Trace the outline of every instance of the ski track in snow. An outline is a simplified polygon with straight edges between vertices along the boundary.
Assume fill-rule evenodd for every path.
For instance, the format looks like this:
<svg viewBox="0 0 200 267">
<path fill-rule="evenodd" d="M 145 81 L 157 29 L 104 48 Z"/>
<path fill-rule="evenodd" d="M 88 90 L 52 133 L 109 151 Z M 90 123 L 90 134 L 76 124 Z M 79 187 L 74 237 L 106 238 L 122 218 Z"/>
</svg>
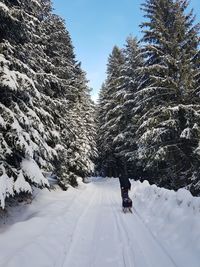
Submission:
<svg viewBox="0 0 200 267">
<path fill-rule="evenodd" d="M 23 221 L 19 221 L 7 228 L 1 233 L 0 246 L 0 267 L 89 267 L 183 267 L 177 265 L 175 261 L 169 253 L 153 234 L 145 223 L 137 210 L 133 209 L 133 213 L 123 214 L 121 207 L 121 199 L 119 185 L 117 180 L 109 179 L 96 179 L 81 190 L 72 190 L 66 193 L 60 191 L 60 195 L 52 193 L 53 199 L 47 197 L 43 203 L 41 210 L 34 211 Z M 39 203 L 40 199 L 34 201 Z"/>
</svg>

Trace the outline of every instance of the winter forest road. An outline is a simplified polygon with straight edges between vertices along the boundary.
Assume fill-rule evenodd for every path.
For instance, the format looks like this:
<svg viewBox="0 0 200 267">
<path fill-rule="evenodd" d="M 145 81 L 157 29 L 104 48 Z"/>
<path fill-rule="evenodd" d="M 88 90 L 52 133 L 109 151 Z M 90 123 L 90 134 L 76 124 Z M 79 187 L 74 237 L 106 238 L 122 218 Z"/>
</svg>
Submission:
<svg viewBox="0 0 200 267">
<path fill-rule="evenodd" d="M 121 200 L 118 180 L 96 179 L 90 183 L 86 185 L 80 190 L 69 190 L 69 193 L 63 192 L 52 192 L 39 198 L 32 204 L 23 220 L 17 222 L 10 226 L 0 233 L 0 266 L 3 267 L 174 267 L 178 267 L 169 254 L 162 246 L 147 227 L 137 211 L 133 209 L 133 214 L 123 214 L 121 208 Z M 40 203 L 40 209 L 36 206 Z"/>
</svg>

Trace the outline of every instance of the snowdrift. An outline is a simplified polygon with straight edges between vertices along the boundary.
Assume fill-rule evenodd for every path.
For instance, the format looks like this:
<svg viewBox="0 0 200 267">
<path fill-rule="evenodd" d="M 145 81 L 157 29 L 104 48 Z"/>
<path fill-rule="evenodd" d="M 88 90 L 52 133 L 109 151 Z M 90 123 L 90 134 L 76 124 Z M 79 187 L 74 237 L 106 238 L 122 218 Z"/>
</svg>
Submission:
<svg viewBox="0 0 200 267">
<path fill-rule="evenodd" d="M 176 193 L 175 191 L 157 187 L 156 185 L 151 185 L 146 181 L 142 182 L 137 181 L 132 183 L 132 187 L 133 189 L 131 193 L 133 200 L 135 211 L 148 228 L 160 243 L 162 243 L 166 249 L 180 265 L 178 266 L 200 266 L 199 258 L 200 252 L 200 197 L 193 197 L 190 192 L 184 189 L 179 189 Z M 192 257 L 190 259 L 187 254 L 191 252 Z"/>
</svg>

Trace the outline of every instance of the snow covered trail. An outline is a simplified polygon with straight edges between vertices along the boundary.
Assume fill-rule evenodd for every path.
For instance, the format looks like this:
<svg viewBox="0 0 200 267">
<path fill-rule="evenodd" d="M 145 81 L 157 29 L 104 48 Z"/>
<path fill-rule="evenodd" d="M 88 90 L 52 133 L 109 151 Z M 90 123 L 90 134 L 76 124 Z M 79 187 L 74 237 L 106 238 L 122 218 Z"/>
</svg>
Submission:
<svg viewBox="0 0 200 267">
<path fill-rule="evenodd" d="M 0 266 L 5 267 L 95 267 L 186 267 L 180 264 L 176 257 L 172 256 L 162 243 L 152 232 L 142 218 L 137 210 L 134 210 L 133 214 L 123 214 L 121 210 L 121 203 L 118 179 L 103 179 L 95 179 L 90 184 L 82 185 L 80 189 L 70 189 L 66 192 L 57 191 L 53 192 L 43 191 L 33 202 L 15 223 L 2 229 L 0 235 Z M 198 267 L 198 265 L 189 265 L 192 267 Z"/>
</svg>

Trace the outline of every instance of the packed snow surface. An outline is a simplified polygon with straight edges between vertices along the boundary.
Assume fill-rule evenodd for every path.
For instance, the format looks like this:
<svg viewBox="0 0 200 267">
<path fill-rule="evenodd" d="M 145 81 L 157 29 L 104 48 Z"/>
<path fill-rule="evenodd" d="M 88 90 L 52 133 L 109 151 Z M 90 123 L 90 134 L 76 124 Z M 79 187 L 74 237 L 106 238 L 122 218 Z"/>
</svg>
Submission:
<svg viewBox="0 0 200 267">
<path fill-rule="evenodd" d="M 192 197 L 186 190 L 179 190 L 177 193 L 150 185 L 146 182 L 142 183 L 132 181 L 132 189 L 129 196 L 133 199 L 133 213 L 122 214 L 119 184 L 118 179 L 98 178 L 93 178 L 89 184 L 81 184 L 78 189 L 69 188 L 67 192 L 57 190 L 50 192 L 48 190 L 36 191 L 36 195 L 31 205 L 23 203 L 19 206 L 8 210 L 7 216 L 1 218 L 0 239 L 0 267 L 105 267 L 200 267 L 200 199 Z"/>
</svg>

